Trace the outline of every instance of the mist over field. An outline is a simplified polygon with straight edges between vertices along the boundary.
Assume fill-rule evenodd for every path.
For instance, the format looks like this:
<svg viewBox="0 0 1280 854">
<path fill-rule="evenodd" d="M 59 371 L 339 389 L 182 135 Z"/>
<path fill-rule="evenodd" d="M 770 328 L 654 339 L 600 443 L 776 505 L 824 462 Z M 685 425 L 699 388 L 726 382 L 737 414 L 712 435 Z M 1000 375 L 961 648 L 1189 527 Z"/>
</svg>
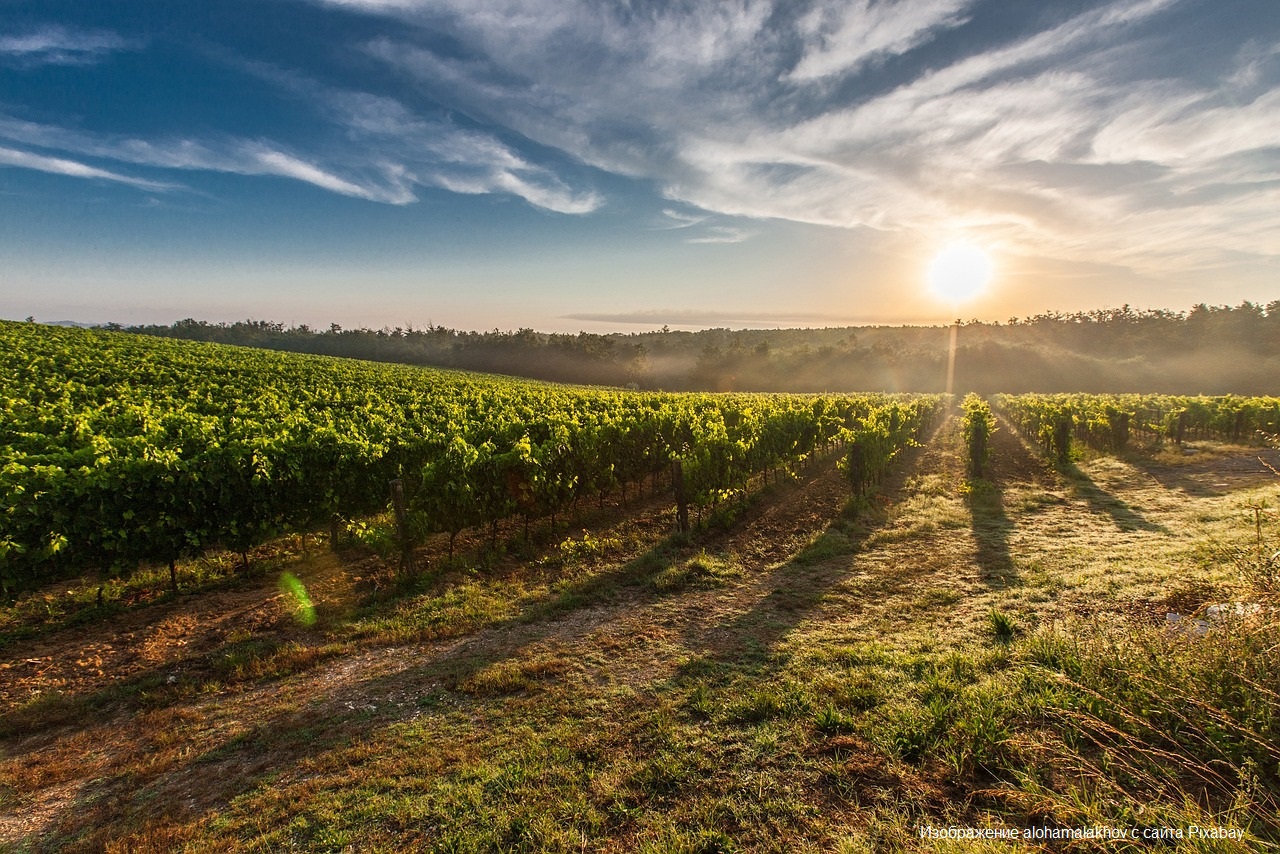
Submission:
<svg viewBox="0 0 1280 854">
<path fill-rule="evenodd" d="M 260 320 L 218 325 L 188 319 L 169 326 L 126 326 L 130 332 L 374 360 L 459 368 L 558 381 L 669 390 L 814 392 L 829 391 L 935 392 L 944 389 L 950 330 L 947 326 L 865 326 L 812 329 L 709 329 L 695 332 L 666 330 L 610 335 L 540 333 L 529 329 L 477 333 L 432 326 L 318 330 Z M 1005 323 L 967 322 L 959 326 L 955 388 L 980 392 L 1115 392 L 1142 391 L 1183 394 L 1274 394 L 1280 370 L 1280 300 L 1263 306 L 1247 302 L 1235 307 L 1198 305 L 1185 312 L 1120 309 L 1071 314 L 1045 314 Z"/>
</svg>

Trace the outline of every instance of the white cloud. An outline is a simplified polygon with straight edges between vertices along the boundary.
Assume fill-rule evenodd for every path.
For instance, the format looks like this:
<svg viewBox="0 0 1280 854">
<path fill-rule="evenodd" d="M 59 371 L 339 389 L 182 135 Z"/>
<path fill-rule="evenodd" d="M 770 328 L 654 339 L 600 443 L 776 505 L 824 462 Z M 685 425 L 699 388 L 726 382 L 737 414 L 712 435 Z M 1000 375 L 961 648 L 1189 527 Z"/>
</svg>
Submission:
<svg viewBox="0 0 1280 854">
<path fill-rule="evenodd" d="M 689 244 L 734 244 L 744 242 L 756 233 L 747 229 L 729 226 L 712 226 L 707 229 L 707 233 L 697 237 L 691 237 L 684 241 Z"/>
<path fill-rule="evenodd" d="M 493 188 L 499 188 L 524 199 L 535 206 L 557 212 L 571 214 L 587 214 L 600 207 L 601 198 L 595 193 L 576 194 L 553 182 L 532 180 L 514 172 L 502 170 L 492 174 Z"/>
<path fill-rule="evenodd" d="M 312 0 L 323 5 L 390 18 L 384 34 L 350 46 L 358 61 L 377 60 L 418 91 L 390 94 L 328 85 L 269 65 L 243 66 L 328 121 L 331 133 L 308 139 L 113 138 L 0 118 L 0 139 L 64 156 L 164 168 L 281 176 L 352 197 L 393 204 L 410 204 L 424 188 L 513 195 L 546 210 L 583 215 L 603 205 L 601 196 L 575 177 L 575 162 L 651 182 L 672 204 L 661 227 L 687 229 L 692 242 L 732 242 L 750 237 L 750 230 L 716 215 L 784 219 L 835 226 L 932 233 L 962 229 L 1011 249 L 1156 270 L 1183 263 L 1211 264 L 1226 254 L 1277 257 L 1280 51 L 1265 32 L 1185 73 L 1159 60 L 1170 26 L 1182 40 L 1200 36 L 1174 11 L 1202 0 L 1102 0 L 1074 15 L 1058 4 L 1039 4 L 1037 14 L 1050 23 L 999 36 L 983 25 L 986 0 L 698 0 L 662 4 L 589 0 Z M 40 55 L 71 49 L 71 33 L 0 38 L 0 53 Z M 123 49 L 108 39 L 96 48 L 82 37 L 82 53 Z"/>
<path fill-rule="evenodd" d="M 96 63 L 110 53 L 136 48 L 137 44 L 110 31 L 92 31 L 70 30 L 60 26 L 48 26 L 22 34 L 0 35 L 0 57 L 7 56 L 13 61 L 26 65 L 82 65 Z"/>
<path fill-rule="evenodd" d="M 901 54 L 929 40 L 937 30 L 959 26 L 967 20 L 962 13 L 972 0 L 855 0 L 820 5 L 798 19 L 797 28 L 809 41 L 809 49 L 786 78 L 797 81 L 812 80 L 857 70 L 867 63 L 883 57 Z"/>
<path fill-rule="evenodd" d="M 1098 157 L 1106 160 L 1137 159 L 1168 164 L 1179 169 L 1204 168 L 1224 157 L 1247 151 L 1280 146 L 1280 88 L 1245 103 L 1222 104 L 1211 92 L 1143 92 L 1143 96 L 1164 94 L 1163 99 L 1148 101 L 1134 95 L 1127 97 L 1122 113 L 1096 135 L 1094 147 Z"/>
<path fill-rule="evenodd" d="M 597 193 L 572 190 L 549 169 L 533 164 L 491 134 L 461 128 L 447 119 L 423 119 L 395 98 L 364 91 L 325 86 L 305 76 L 265 64 L 239 62 L 237 66 L 310 105 L 336 127 L 344 138 L 330 158 L 347 161 L 350 170 L 373 169 L 381 178 L 381 186 L 359 185 L 334 175 L 320 176 L 305 170 L 294 170 L 293 176 L 350 195 L 399 204 L 415 202 L 414 186 L 432 186 L 468 194 L 512 194 L 539 208 L 567 214 L 583 214 L 596 210 L 603 202 Z"/>
<path fill-rule="evenodd" d="M 332 166 L 291 152 L 276 142 L 229 137 L 209 140 L 120 138 L 22 121 L 0 114 L 0 138 L 76 154 L 155 168 L 289 178 L 343 195 L 385 204 L 404 205 L 417 201 L 415 187 L 433 186 L 469 194 L 505 193 L 515 195 L 540 208 L 566 214 L 583 214 L 598 209 L 603 200 L 595 192 L 571 190 L 549 170 L 530 164 L 490 135 L 459 129 L 447 123 L 419 121 L 395 100 L 360 93 L 317 89 L 312 93 L 337 115 L 342 116 L 346 132 L 354 137 L 330 156 Z M 82 170 L 45 168 L 50 164 L 73 164 L 68 160 L 32 156 L 20 161 L 15 155 L 6 163 L 84 177 L 107 178 L 149 189 L 173 187 L 87 167 Z"/>
<path fill-rule="evenodd" d="M 180 136 L 148 139 L 88 132 L 22 120 L 0 113 L 0 138 L 80 157 L 90 157 L 162 169 L 285 177 L 345 196 L 401 206 L 417 201 L 417 187 L 437 187 L 473 194 L 511 194 L 548 211 L 580 215 L 598 209 L 603 201 L 597 192 L 571 189 L 549 169 L 532 163 L 489 133 L 459 128 L 449 120 L 421 118 L 395 98 L 363 91 L 322 85 L 304 75 L 265 64 L 222 57 L 223 61 L 274 86 L 279 91 L 314 108 L 334 129 L 329 139 L 307 139 L 308 155 L 281 141 L 223 136 L 195 139 Z M 34 155 L 19 158 L 15 153 L 5 162 L 10 165 L 131 183 L 142 188 L 169 188 L 173 185 L 150 182 L 91 167 L 76 169 L 74 160 Z M 70 48 L 73 43 L 86 50 L 126 44 L 117 37 L 101 34 L 76 41 L 64 30 L 51 30 L 38 37 L 1 39 L 0 46 L 31 52 Z"/>
<path fill-rule="evenodd" d="M 666 218 L 661 226 L 657 226 L 661 229 L 681 229 L 688 228 L 706 221 L 709 217 L 706 215 L 697 215 L 685 213 L 671 209 L 664 209 L 661 214 Z"/>
<path fill-rule="evenodd" d="M 626 67 L 651 81 L 665 80 L 675 83 L 686 81 L 689 71 L 742 59 L 742 49 L 759 40 L 775 7 L 769 0 L 722 0 L 665 5 L 597 2 L 593 0 L 319 0 L 324 4 L 408 17 L 421 21 L 444 20 L 474 43 L 491 51 L 500 48 L 509 66 L 559 65 L 567 79 L 587 66 Z M 546 63 L 548 47 L 556 51 L 553 63 Z"/>
<path fill-rule="evenodd" d="M 360 182 L 345 178 L 269 143 L 232 138 L 206 142 L 187 139 L 151 140 L 112 137 L 17 120 L 0 115 L 0 138 L 85 156 L 159 169 L 218 172 L 254 176 L 276 176 L 296 180 L 348 196 L 392 204 L 405 204 L 415 200 L 392 169 L 382 168 L 377 177 Z M 115 180 L 147 189 L 172 189 L 177 185 L 137 179 L 90 167 L 76 170 L 74 161 L 34 155 L 21 160 L 15 157 L 8 160 L 8 164 L 79 177 Z M 46 168 L 49 164 L 73 164 L 69 167 Z"/>
<path fill-rule="evenodd" d="M 177 185 L 147 180 L 95 167 L 76 161 L 64 158 L 52 157 L 0 146 L 0 165 L 23 168 L 72 177 L 101 180 L 124 184 L 151 191 L 173 190 Z"/>
<path fill-rule="evenodd" d="M 690 235 L 683 241 L 688 244 L 733 244 L 745 242 L 758 234 L 758 230 L 735 225 L 717 224 L 715 219 L 722 219 L 709 214 L 694 214 L 667 208 L 662 211 L 662 219 L 654 228 L 658 230 L 690 230 Z"/>
<path fill-rule="evenodd" d="M 667 198 L 711 213 L 926 233 L 966 229 L 1009 249 L 1161 271 L 1193 257 L 1208 265 L 1230 252 L 1276 257 L 1278 208 L 1274 209 L 1275 158 L 1247 156 L 1280 145 L 1280 101 L 1268 44 L 1242 51 L 1236 67 L 1218 76 L 1159 76 L 1136 67 L 1162 44 L 1150 36 L 1184 0 L 1117 0 L 945 62 L 879 78 L 879 60 L 915 49 L 975 14 L 975 1 L 857 2 L 807 7 L 695 3 L 628 15 L 612 4 L 519 0 L 359 3 L 366 10 L 409 18 L 418 26 L 445 32 L 467 49 L 446 56 L 406 39 L 380 38 L 364 50 L 415 80 L 430 97 L 607 171 L 653 180 Z M 838 78 L 865 82 L 841 96 L 830 83 Z M 787 33 L 800 37 L 799 51 L 787 49 Z M 729 230 L 694 239 L 734 239 Z"/>
<path fill-rule="evenodd" d="M 268 174 L 290 178 L 344 195 L 394 204 L 406 204 L 414 200 L 414 195 L 402 187 L 372 188 L 356 184 L 332 174 L 312 164 L 280 151 L 251 145 L 244 150 L 250 159 L 243 165 L 230 167 L 227 171 L 235 171 L 244 174 Z"/>
</svg>

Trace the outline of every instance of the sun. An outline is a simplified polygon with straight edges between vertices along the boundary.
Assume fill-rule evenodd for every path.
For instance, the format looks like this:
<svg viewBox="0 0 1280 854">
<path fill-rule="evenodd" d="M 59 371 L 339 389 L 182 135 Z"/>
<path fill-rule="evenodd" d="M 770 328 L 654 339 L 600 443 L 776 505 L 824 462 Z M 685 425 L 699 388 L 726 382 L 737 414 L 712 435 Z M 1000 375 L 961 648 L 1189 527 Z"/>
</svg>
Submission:
<svg viewBox="0 0 1280 854">
<path fill-rule="evenodd" d="M 990 258 L 985 251 L 969 243 L 952 243 L 941 250 L 930 263 L 927 275 L 930 292 L 939 299 L 954 304 L 958 304 L 974 298 L 985 290 L 991 280 L 993 269 Z"/>
</svg>

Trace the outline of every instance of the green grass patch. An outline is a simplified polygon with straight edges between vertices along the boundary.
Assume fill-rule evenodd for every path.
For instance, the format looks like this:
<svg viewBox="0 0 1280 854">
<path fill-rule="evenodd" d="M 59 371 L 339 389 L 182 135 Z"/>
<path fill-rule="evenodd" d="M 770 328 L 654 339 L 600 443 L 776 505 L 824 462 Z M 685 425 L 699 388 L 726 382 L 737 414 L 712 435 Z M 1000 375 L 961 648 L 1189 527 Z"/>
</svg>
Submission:
<svg viewBox="0 0 1280 854">
<path fill-rule="evenodd" d="M 857 546 L 846 533 L 836 530 L 829 530 L 822 533 L 809 544 L 798 552 L 792 559 L 794 563 L 805 565 L 817 564 L 829 560 L 854 554 L 857 550 Z"/>
<path fill-rule="evenodd" d="M 700 587 L 704 588 L 720 586 L 741 575 L 741 567 L 734 562 L 723 557 L 709 554 L 705 550 L 682 562 L 668 566 L 652 576 L 651 584 L 653 589 L 661 593 L 671 593 L 690 588 Z"/>
</svg>

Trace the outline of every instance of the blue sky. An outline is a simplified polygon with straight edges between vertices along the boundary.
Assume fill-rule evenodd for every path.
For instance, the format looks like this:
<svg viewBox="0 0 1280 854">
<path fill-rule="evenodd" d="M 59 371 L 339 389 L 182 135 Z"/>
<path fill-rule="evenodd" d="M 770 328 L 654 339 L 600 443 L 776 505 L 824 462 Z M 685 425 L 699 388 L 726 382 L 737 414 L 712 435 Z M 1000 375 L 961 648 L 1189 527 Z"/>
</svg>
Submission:
<svg viewBox="0 0 1280 854">
<path fill-rule="evenodd" d="M 1170 307 L 1280 299 L 1280 4 L 1274 0 L 1063 0 L 1047 4 L 1012 0 L 672 0 L 263 0 L 197 3 L 0 0 L 0 316 L 123 322 L 268 318 L 289 322 L 607 331 L 673 326 L 785 326 L 944 320 L 955 313 L 987 319 L 1107 306 Z M 928 296 L 923 272 L 941 247 L 958 240 L 982 247 L 996 268 L 988 293 L 957 309 Z"/>
</svg>

